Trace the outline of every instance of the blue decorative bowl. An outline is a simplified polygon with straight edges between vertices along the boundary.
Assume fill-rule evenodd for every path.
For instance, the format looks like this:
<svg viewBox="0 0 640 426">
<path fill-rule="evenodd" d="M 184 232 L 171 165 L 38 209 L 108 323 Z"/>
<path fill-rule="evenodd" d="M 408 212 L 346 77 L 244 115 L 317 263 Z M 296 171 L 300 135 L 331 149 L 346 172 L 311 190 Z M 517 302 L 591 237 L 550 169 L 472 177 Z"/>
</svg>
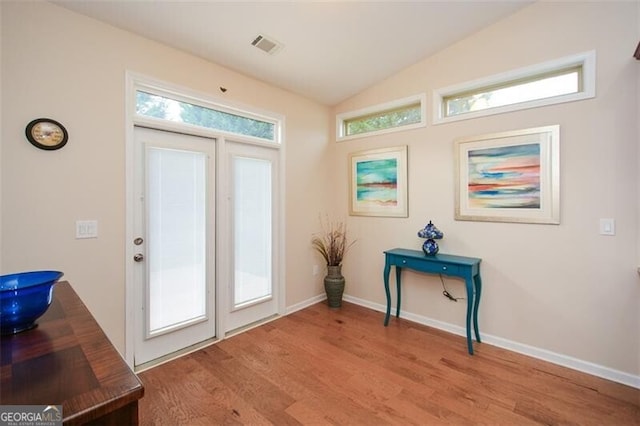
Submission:
<svg viewBox="0 0 640 426">
<path fill-rule="evenodd" d="M 13 334 L 28 330 L 36 326 L 36 321 L 49 308 L 52 298 L 54 284 L 64 275 L 60 271 L 33 271 L 0 276 L 0 331 L 2 335 Z"/>
</svg>

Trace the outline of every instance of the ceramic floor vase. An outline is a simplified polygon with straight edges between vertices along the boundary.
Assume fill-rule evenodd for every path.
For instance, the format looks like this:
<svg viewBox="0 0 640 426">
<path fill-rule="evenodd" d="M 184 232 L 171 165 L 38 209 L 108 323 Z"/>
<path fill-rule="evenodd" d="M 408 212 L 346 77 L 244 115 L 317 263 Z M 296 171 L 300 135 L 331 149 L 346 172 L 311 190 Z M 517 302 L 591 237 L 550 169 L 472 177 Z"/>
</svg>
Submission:
<svg viewBox="0 0 640 426">
<path fill-rule="evenodd" d="M 336 266 L 327 266 L 327 274 L 324 279 L 324 285 L 327 298 L 327 303 L 330 308 L 336 308 L 341 307 L 343 292 L 344 294 L 345 283 L 345 279 L 341 273 L 341 265 Z"/>
</svg>

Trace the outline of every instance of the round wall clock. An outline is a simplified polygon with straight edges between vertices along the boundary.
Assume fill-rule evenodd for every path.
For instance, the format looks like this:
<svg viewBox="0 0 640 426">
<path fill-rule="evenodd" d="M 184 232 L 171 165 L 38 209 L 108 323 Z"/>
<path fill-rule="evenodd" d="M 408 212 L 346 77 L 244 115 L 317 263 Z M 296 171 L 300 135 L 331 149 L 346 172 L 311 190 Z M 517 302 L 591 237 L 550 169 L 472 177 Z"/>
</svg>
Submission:
<svg viewBox="0 0 640 426">
<path fill-rule="evenodd" d="M 25 132 L 26 136 L 30 143 L 39 148 L 45 150 L 56 150 L 61 148 L 67 143 L 68 137 L 67 131 L 63 125 L 54 120 L 46 118 L 39 118 L 30 122 L 27 126 Z"/>
</svg>

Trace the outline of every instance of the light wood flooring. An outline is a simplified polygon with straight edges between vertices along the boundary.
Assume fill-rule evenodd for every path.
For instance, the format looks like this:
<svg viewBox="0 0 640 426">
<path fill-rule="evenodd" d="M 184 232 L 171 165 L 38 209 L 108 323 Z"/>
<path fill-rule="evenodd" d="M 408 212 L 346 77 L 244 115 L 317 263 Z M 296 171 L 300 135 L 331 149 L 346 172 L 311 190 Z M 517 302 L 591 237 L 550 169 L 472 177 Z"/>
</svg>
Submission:
<svg viewBox="0 0 640 426">
<path fill-rule="evenodd" d="M 335 311 L 320 303 L 139 374 L 145 386 L 145 396 L 140 402 L 141 425 L 211 425 L 215 424 L 278 425 L 302 424 L 367 425 L 493 424 L 512 425 L 547 424 L 586 425 L 640 425 L 640 390 L 588 375 L 485 344 L 475 344 L 475 356 L 467 355 L 465 338 L 393 317 L 388 327 L 383 327 L 383 314 L 347 302 Z"/>
</svg>

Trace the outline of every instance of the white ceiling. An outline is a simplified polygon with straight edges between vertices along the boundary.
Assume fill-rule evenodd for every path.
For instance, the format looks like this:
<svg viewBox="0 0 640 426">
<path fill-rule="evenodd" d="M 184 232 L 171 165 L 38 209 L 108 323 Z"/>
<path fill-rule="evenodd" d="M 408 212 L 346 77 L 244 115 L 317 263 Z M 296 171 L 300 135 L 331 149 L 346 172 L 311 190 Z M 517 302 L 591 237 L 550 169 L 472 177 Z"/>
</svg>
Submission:
<svg viewBox="0 0 640 426">
<path fill-rule="evenodd" d="M 172 1 L 126 0 L 56 0 L 56 4 L 107 23 L 188 52 L 247 75 L 329 105 L 334 105 L 376 83 L 529 4 L 533 0 L 489 1 L 420 1 L 406 2 L 391 0 L 373 2 L 351 1 L 294 1 L 282 2 L 260 1 L 199 1 L 177 0 Z M 285 45 L 276 54 L 269 55 L 250 44 L 261 33 Z"/>
</svg>

